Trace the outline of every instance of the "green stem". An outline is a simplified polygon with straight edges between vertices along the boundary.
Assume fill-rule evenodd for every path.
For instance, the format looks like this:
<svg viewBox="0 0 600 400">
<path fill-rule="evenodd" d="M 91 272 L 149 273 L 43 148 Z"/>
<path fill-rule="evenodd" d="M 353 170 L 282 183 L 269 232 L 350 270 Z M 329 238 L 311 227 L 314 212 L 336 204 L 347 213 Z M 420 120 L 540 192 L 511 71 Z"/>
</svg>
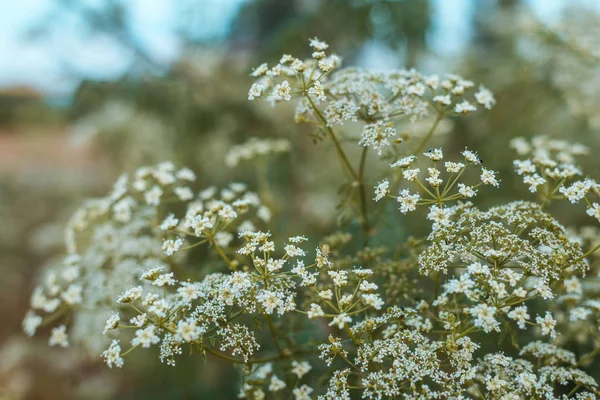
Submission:
<svg viewBox="0 0 600 400">
<path fill-rule="evenodd" d="M 444 116 L 443 112 L 439 112 L 437 117 L 434 123 L 429 131 L 422 140 L 417 148 L 414 152 L 416 154 L 423 150 L 427 143 L 431 138 L 440 121 L 442 120 Z"/>
<path fill-rule="evenodd" d="M 280 356 L 284 354 L 278 342 L 276 335 L 275 328 L 273 325 L 272 320 L 270 316 L 265 314 L 265 318 L 267 321 L 270 333 L 274 344 L 276 349 Z"/>
<path fill-rule="evenodd" d="M 358 181 L 360 186 L 360 198 L 361 220 L 362 218 L 361 224 L 363 228 L 364 236 L 364 247 L 368 246 L 370 234 L 370 226 L 368 216 L 368 207 L 366 194 L 366 190 L 364 180 L 364 173 L 367 155 L 368 151 L 368 147 L 364 147 L 361 156 L 360 164 L 359 169 Z"/>
</svg>

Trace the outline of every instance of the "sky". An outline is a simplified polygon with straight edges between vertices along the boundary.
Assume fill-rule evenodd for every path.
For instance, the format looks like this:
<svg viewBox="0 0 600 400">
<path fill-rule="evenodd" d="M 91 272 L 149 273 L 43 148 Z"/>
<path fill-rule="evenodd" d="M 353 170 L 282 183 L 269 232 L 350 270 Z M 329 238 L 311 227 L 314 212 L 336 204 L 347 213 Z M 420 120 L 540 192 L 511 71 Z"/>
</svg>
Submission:
<svg viewBox="0 0 600 400">
<path fill-rule="evenodd" d="M 31 86 L 50 96 L 65 96 L 72 92 L 78 81 L 77 76 L 101 79 L 116 78 L 129 68 L 133 59 L 132 55 L 107 36 L 90 37 L 80 34 L 83 28 L 77 28 L 78 21 L 72 16 L 68 16 L 66 27 L 35 41 L 26 40 L 26 33 L 35 25 L 52 13 L 54 0 L 0 1 L 0 88 L 21 85 Z M 178 22 L 184 21 L 188 26 L 193 26 L 198 37 L 222 38 L 226 35 L 231 22 L 240 6 L 245 0 L 202 0 L 206 6 L 200 11 L 197 7 L 186 9 L 186 0 L 178 0 L 182 8 L 178 8 L 182 14 L 177 15 L 171 0 L 128 0 L 131 7 L 133 34 L 158 63 L 168 64 L 179 56 L 182 48 L 177 38 Z M 434 10 L 431 43 L 433 50 L 442 55 L 458 54 L 466 44 L 471 34 L 469 20 L 474 11 L 474 2 L 479 0 L 433 0 Z M 569 0 L 527 0 L 534 14 L 549 24 L 554 23 Z M 600 0 L 576 0 L 580 3 L 600 9 Z M 93 5 L 103 0 L 78 0 Z"/>
</svg>

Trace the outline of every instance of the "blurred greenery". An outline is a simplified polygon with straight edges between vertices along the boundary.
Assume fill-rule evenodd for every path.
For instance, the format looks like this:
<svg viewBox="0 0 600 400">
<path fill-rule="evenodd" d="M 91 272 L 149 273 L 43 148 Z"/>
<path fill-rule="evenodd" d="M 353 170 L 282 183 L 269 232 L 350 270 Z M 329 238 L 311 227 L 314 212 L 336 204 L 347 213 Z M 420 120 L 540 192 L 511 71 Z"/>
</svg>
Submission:
<svg viewBox="0 0 600 400">
<path fill-rule="evenodd" d="M 507 142 L 515 136 L 547 135 L 585 143 L 594 154 L 600 150 L 600 95 L 600 63 L 597 49 L 590 51 L 567 30 L 584 23 L 598 26 L 599 17 L 590 10 L 569 7 L 562 27 L 555 29 L 536 21 L 524 2 L 517 0 L 473 1 L 472 34 L 462 53 L 449 56 L 438 55 L 429 43 L 434 27 L 434 1 L 424 0 L 260 0 L 243 2 L 225 39 L 202 38 L 182 19 L 180 30 L 184 48 L 178 61 L 168 65 L 155 61 L 131 31 L 127 1 L 108 0 L 95 2 L 93 7 L 74 0 L 57 0 L 54 12 L 31 30 L 30 40 L 38 40 L 62 24 L 65 10 L 78 18 L 86 36 L 108 35 L 136 55 L 131 69 L 117 79 L 100 81 L 83 77 L 67 105 L 57 105 L 30 88 L 13 88 L 0 92 L 0 192 L 0 273 L 0 306 L 3 319 L 0 329 L 0 397 L 33 399 L 78 398 L 162 399 L 235 398 L 239 371 L 217 363 L 206 367 L 199 356 L 183 359 L 177 369 L 145 363 L 143 356 L 132 360 L 124 371 L 108 371 L 93 360 L 78 359 L 74 351 L 48 351 L 42 338 L 21 340 L 20 325 L 37 270 L 62 251 L 62 226 L 82 199 L 104 194 L 121 171 L 169 159 L 197 172 L 201 186 L 246 180 L 254 188 L 260 182 L 255 168 L 226 168 L 223 161 L 227 149 L 252 137 L 286 137 L 292 142 L 293 152 L 275 159 L 266 171 L 279 207 L 278 229 L 282 232 L 317 232 L 328 235 L 336 219 L 335 210 L 339 170 L 326 145 L 313 144 L 307 127 L 293 124 L 293 109 L 276 111 L 247 101 L 250 69 L 264 61 L 277 61 L 281 54 L 307 55 L 307 39 L 317 36 L 343 57 L 345 65 L 365 63 L 377 65 L 378 59 L 365 60 L 365 50 L 376 45 L 387 50 L 398 66 L 457 73 L 483 84 L 495 93 L 498 105 L 491 111 L 454 121 L 447 134 L 434 138 L 450 152 L 463 150 L 466 143 L 481 154 L 486 164 L 499 170 L 504 190 L 479 199 L 484 204 L 496 204 L 517 194 L 527 198 L 528 192 L 512 176 Z M 396 221 L 389 221 L 384 225 L 396 242 L 409 233 Z M 587 173 L 600 175 L 600 165 L 593 156 L 581 161 Z M 207 4 L 200 0 L 185 2 L 185 7 L 201 11 Z M 584 221 L 568 221 L 570 225 L 582 225 Z"/>
</svg>

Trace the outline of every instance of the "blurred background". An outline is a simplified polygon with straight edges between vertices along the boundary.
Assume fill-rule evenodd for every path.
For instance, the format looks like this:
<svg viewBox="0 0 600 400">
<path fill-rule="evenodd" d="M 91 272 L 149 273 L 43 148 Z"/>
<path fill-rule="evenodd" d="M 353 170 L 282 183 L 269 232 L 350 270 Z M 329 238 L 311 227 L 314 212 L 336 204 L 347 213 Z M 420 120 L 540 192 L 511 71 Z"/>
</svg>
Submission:
<svg viewBox="0 0 600 400">
<path fill-rule="evenodd" d="M 48 348 L 44 337 L 28 338 L 21 333 L 21 323 L 38 271 L 63 253 L 63 226 L 71 214 L 85 198 L 105 195 L 120 172 L 166 160 L 191 168 L 198 174 L 198 187 L 246 180 L 253 188 L 264 184 L 254 168 L 227 167 L 224 161 L 227 150 L 251 137 L 288 139 L 294 150 L 268 160 L 267 177 L 283 218 L 279 218 L 282 232 L 330 232 L 336 221 L 338 166 L 326 145 L 313 145 L 309 128 L 293 123 L 293 106 L 274 109 L 265 104 L 247 101 L 251 68 L 263 62 L 275 63 L 284 52 L 301 58 L 309 55 L 308 38 L 316 36 L 330 44 L 330 49 L 343 57 L 343 64 L 375 68 L 416 68 L 428 73 L 456 72 L 494 91 L 498 103 L 493 110 L 448 122 L 435 140 L 449 151 L 470 147 L 479 151 L 488 165 L 500 171 L 504 189 L 480 201 L 494 203 L 527 193 L 510 175 L 512 155 L 507 146 L 511 137 L 543 134 L 584 143 L 595 153 L 600 150 L 600 1 L 592 0 L 183 0 L 24 0 L 0 3 L 0 272 L 0 399 L 151 399 L 234 398 L 239 375 L 227 365 L 204 366 L 200 359 L 183 357 L 176 370 L 154 362 L 127 365 L 123 371 L 111 371 L 94 360 L 80 358 L 75 350 Z M 591 157 L 580 162 L 588 173 L 600 177 L 600 164 Z"/>
</svg>

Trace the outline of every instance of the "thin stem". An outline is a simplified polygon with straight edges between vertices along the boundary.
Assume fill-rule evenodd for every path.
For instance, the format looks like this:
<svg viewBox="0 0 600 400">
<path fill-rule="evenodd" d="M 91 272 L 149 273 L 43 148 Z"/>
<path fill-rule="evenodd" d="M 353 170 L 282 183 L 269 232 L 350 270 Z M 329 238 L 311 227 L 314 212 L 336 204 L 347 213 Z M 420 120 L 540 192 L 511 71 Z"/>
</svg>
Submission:
<svg viewBox="0 0 600 400">
<path fill-rule="evenodd" d="M 307 98 L 312 109 L 318 117 L 322 123 L 324 128 L 333 142 L 336 149 L 344 165 L 354 180 L 359 181 L 357 173 L 354 170 L 347 157 L 339 141 L 335 135 L 332 129 L 327 124 L 326 120 L 311 98 L 310 96 L 306 95 L 306 99 Z"/>
<path fill-rule="evenodd" d="M 275 328 L 272 322 L 272 320 L 270 316 L 265 314 L 265 318 L 267 321 L 271 337 L 276 348 L 276 349 L 280 356 L 284 354 L 278 342 L 276 335 Z"/>
<path fill-rule="evenodd" d="M 363 228 L 364 234 L 364 244 L 365 248 L 368 245 L 370 233 L 370 226 L 368 216 L 368 207 L 366 195 L 366 190 L 364 180 L 364 173 L 367 155 L 368 151 L 368 147 L 364 147 L 361 156 L 358 178 L 358 182 L 360 186 L 360 195 L 361 223 Z"/>
<path fill-rule="evenodd" d="M 250 365 L 251 364 L 259 364 L 277 360 L 286 358 L 291 357 L 294 353 L 290 352 L 288 353 L 284 352 L 283 354 L 279 355 L 253 359 L 248 359 L 247 361 L 241 360 L 231 356 L 221 353 L 215 351 L 208 347 L 203 347 L 207 352 L 215 356 L 234 363 Z"/>
<path fill-rule="evenodd" d="M 427 143 L 431 138 L 440 121 L 442 120 L 444 116 L 444 112 L 440 112 L 437 117 L 434 123 L 429 131 L 422 140 L 417 148 L 414 152 L 415 154 L 418 153 L 423 150 Z"/>
<path fill-rule="evenodd" d="M 229 258 L 224 252 L 221 247 L 217 244 L 213 236 L 211 236 L 209 240 L 215 249 L 217 253 L 225 262 L 228 266 L 230 268 L 232 264 L 230 259 Z"/>
<path fill-rule="evenodd" d="M 576 367 L 578 367 L 584 364 L 587 360 L 596 356 L 600 351 L 600 347 L 597 347 L 596 349 L 582 357 L 576 365 Z"/>
</svg>

